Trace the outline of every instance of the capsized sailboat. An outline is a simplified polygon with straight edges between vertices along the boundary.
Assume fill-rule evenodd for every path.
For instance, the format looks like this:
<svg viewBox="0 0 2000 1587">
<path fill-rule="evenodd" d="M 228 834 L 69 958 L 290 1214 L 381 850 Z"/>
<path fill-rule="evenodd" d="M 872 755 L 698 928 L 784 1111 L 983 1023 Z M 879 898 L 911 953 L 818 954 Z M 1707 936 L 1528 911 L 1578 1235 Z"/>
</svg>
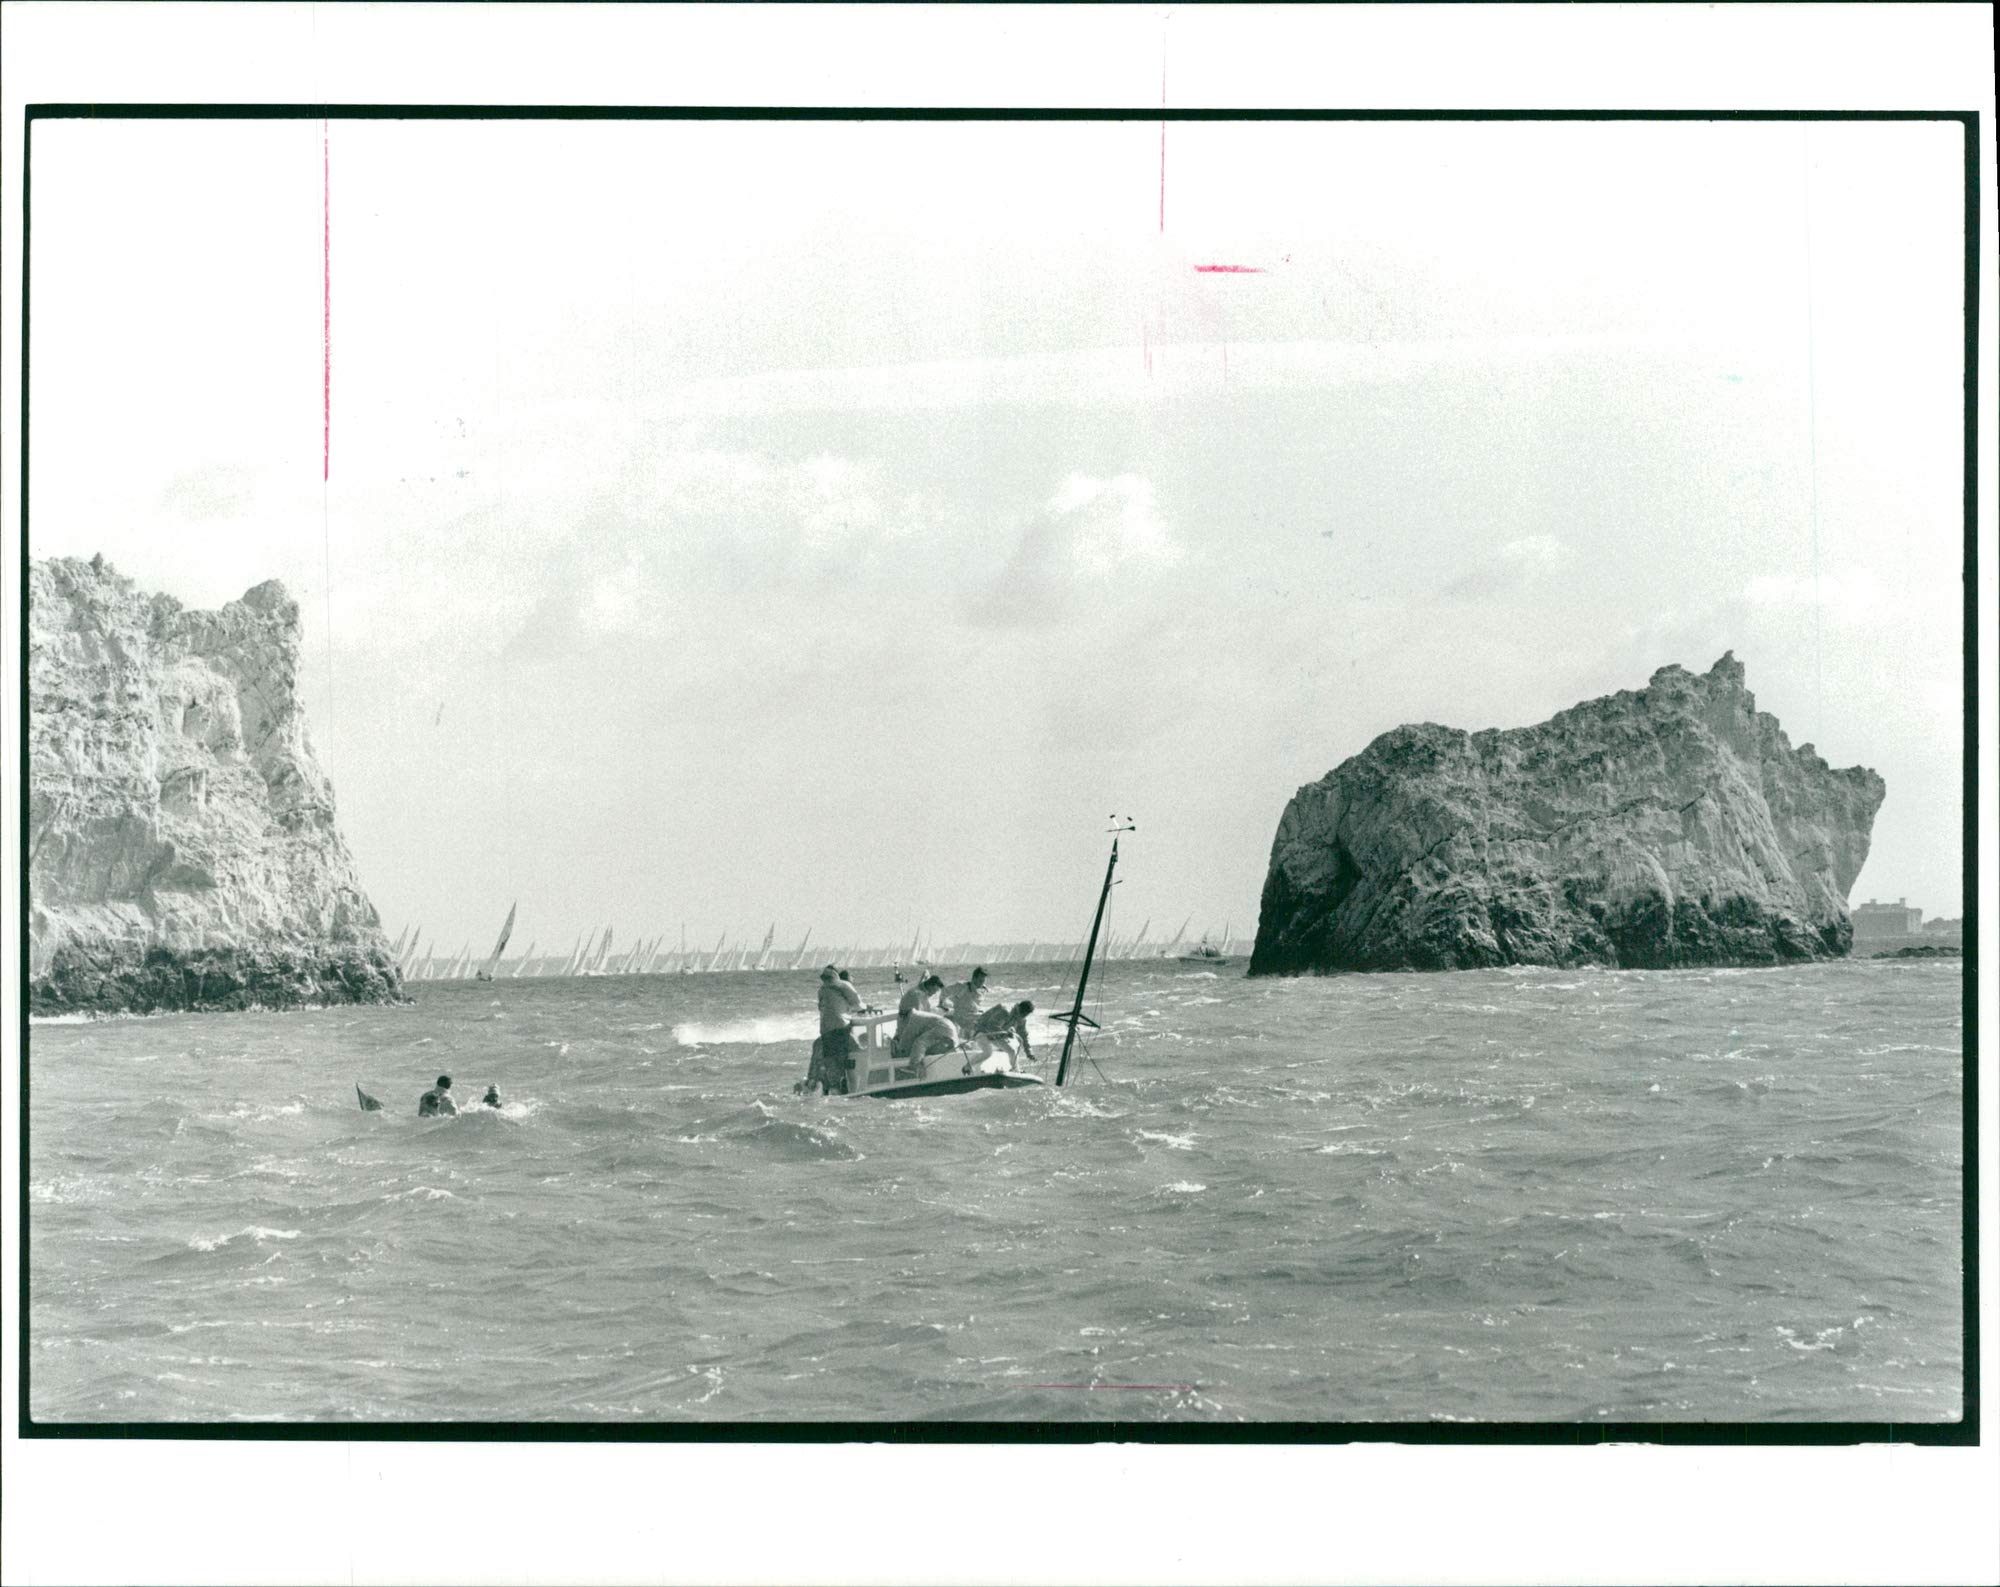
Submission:
<svg viewBox="0 0 2000 1587">
<path fill-rule="evenodd" d="M 972 1091 L 1048 1085 L 1042 1076 L 1015 1068 L 1013 1052 L 983 1038 L 923 1057 L 897 1056 L 889 1039 L 899 1018 L 898 1013 L 875 1011 L 849 1021 L 858 1038 L 847 1095 L 887 1099 L 909 1099 L 953 1095 Z M 1097 1028 L 1097 1023 L 1082 1011 L 1118 857 L 1118 842 L 1115 836 L 1079 974 L 1073 1007 L 1052 1017 L 1068 1026 L 1053 1084 L 1065 1086 L 1072 1069 L 1079 1027 Z M 1137 829 L 1129 824 L 1112 829 L 1120 833 Z"/>
</svg>

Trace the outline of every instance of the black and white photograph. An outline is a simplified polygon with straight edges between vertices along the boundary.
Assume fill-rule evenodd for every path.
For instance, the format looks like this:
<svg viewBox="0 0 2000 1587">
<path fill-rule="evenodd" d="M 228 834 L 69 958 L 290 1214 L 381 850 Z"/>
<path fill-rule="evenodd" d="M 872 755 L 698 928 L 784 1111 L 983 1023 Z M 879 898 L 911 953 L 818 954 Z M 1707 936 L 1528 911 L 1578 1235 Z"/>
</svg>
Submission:
<svg viewBox="0 0 2000 1587">
<path fill-rule="evenodd" d="M 1111 101 L 816 100 L 563 102 L 287 93 L 8 103 L 19 552 L 10 562 L 18 1209 L 20 1439 L 349 1438 L 1071 1443 L 1976 1443 L 1980 773 L 1979 592 L 1997 553 L 1976 522 L 1982 106 L 1742 103 L 1718 110 L 1220 104 L 1188 86 L 1228 17 L 1130 8 L 1113 19 L 1143 58 Z"/>
</svg>

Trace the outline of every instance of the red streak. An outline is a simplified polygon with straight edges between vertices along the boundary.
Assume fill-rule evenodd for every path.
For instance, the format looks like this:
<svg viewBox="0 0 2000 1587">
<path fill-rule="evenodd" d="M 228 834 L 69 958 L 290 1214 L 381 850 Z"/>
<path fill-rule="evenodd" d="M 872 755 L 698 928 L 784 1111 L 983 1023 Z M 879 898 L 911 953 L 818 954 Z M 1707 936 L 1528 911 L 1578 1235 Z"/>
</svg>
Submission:
<svg viewBox="0 0 2000 1587">
<path fill-rule="evenodd" d="M 1265 268 L 1231 264 L 1198 264 L 1192 267 L 1198 273 L 1266 273 Z"/>
<path fill-rule="evenodd" d="M 327 123 L 322 122 L 323 183 L 323 446 L 322 471 L 323 484 L 330 476 L 330 251 L 330 158 L 328 150 Z"/>
</svg>

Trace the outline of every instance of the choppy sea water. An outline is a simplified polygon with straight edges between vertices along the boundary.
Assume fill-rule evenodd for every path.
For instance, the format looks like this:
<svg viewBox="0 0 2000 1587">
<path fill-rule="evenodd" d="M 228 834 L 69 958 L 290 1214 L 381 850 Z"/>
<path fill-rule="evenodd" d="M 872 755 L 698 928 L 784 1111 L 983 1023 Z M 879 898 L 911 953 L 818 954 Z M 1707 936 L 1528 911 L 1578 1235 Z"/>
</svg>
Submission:
<svg viewBox="0 0 2000 1587">
<path fill-rule="evenodd" d="M 1092 1062 L 1070 1087 L 895 1103 L 793 1096 L 816 1022 L 810 973 L 418 984 L 416 1006 L 36 1024 L 31 1039 L 29 1406 L 44 1421 L 288 1419 L 1945 1420 L 1961 1415 L 1961 982 L 1958 964 L 1850 962 L 1773 970 L 1690 972 L 1508 971 L 1251 981 L 1181 965 L 1111 965 Z M 496 1082 L 507 1107 L 419 1122 L 415 1099 L 443 1071 L 463 1104 Z M 993 993 L 1056 1002 L 1054 966 L 1001 968 Z M 887 973 L 857 973 L 872 1002 L 889 1000 Z M 356 1080 L 388 1105 L 363 1114 Z"/>
</svg>

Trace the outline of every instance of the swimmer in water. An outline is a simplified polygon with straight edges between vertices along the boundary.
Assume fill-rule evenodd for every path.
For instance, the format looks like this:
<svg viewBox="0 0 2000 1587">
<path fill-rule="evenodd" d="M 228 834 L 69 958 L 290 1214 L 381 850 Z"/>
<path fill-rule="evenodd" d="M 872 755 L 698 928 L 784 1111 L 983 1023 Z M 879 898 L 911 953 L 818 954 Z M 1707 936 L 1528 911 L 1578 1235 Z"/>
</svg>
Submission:
<svg viewBox="0 0 2000 1587">
<path fill-rule="evenodd" d="M 420 1099 L 418 1109 L 418 1117 L 454 1116 L 459 1112 L 449 1092 L 452 1081 L 448 1075 L 440 1075 L 434 1088 L 424 1093 Z"/>
<path fill-rule="evenodd" d="M 501 1099 L 497 1090 L 497 1086 L 490 1084 L 482 1100 L 482 1105 L 489 1108 L 498 1109 L 502 1106 Z"/>
</svg>

